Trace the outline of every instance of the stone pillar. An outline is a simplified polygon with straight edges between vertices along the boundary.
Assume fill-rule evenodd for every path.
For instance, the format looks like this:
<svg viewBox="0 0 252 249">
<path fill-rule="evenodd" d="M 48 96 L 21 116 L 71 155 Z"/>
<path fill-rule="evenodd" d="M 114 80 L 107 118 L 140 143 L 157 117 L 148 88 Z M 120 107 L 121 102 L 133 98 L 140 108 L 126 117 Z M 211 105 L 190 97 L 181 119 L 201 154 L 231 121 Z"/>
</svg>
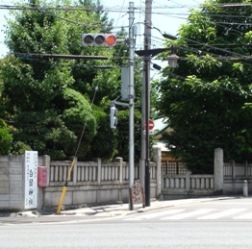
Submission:
<svg viewBox="0 0 252 249">
<path fill-rule="evenodd" d="M 248 184 L 247 180 L 244 180 L 243 185 L 243 195 L 244 197 L 248 197 Z"/>
<path fill-rule="evenodd" d="M 214 192 L 217 194 L 223 194 L 223 186 L 224 182 L 223 178 L 224 164 L 223 158 L 224 160 L 223 153 L 223 149 L 219 148 L 216 148 L 214 151 Z"/>
<path fill-rule="evenodd" d="M 117 157 L 116 160 L 118 160 L 119 164 L 119 182 L 118 197 L 118 201 L 122 203 L 123 199 L 123 194 L 122 190 L 123 186 L 123 158 L 121 157 Z"/>
<path fill-rule="evenodd" d="M 97 182 L 98 188 L 96 192 L 96 203 L 100 203 L 101 200 L 100 191 L 101 182 L 102 178 L 101 180 L 102 176 L 102 167 L 101 158 L 98 158 L 97 161 Z"/>
<path fill-rule="evenodd" d="M 161 185 L 162 187 L 162 180 L 161 165 L 162 167 L 161 158 L 161 148 L 158 148 L 158 147 L 154 149 L 154 157 L 156 164 L 157 168 L 156 183 L 157 184 L 156 187 L 157 194 L 156 198 L 159 198 L 161 195 L 162 189 Z"/>
<path fill-rule="evenodd" d="M 186 175 L 186 179 L 185 177 L 186 181 L 185 186 L 187 194 L 191 189 L 191 176 L 190 178 L 191 174 L 191 171 L 187 170 Z"/>
</svg>

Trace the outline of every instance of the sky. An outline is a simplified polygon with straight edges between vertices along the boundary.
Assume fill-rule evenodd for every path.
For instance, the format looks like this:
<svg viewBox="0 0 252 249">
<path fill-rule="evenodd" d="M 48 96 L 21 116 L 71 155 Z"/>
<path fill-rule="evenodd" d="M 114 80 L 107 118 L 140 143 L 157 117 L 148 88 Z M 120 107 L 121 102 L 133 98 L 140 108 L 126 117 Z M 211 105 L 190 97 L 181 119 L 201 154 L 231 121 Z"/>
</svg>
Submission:
<svg viewBox="0 0 252 249">
<path fill-rule="evenodd" d="M 152 29 L 152 34 L 151 45 L 153 48 L 157 48 L 163 47 L 164 42 L 164 38 L 162 37 L 161 33 L 168 33 L 176 36 L 181 25 L 186 23 L 189 12 L 191 8 L 198 8 L 200 4 L 204 2 L 204 0 L 152 0 L 152 26 L 158 28 L 156 29 Z M 115 27 L 114 32 L 118 31 L 124 26 L 126 31 L 129 23 L 128 17 L 129 17 L 128 13 L 129 1 L 121 0 L 114 1 L 110 0 L 100 0 L 100 2 L 103 6 L 108 15 L 109 18 L 114 20 L 113 25 Z M 143 49 L 143 37 L 144 29 L 143 22 L 145 18 L 144 12 L 145 8 L 145 0 L 133 0 L 130 2 L 134 2 L 135 12 L 135 23 L 137 26 L 137 38 L 136 49 Z M 8 53 L 8 49 L 4 43 L 4 25 L 6 25 L 5 17 L 8 17 L 8 10 L 0 9 L 0 58 L 2 58 Z M 5 5 L 9 5 L 13 6 L 17 0 L 1 0 L 0 6 Z M 162 32 L 160 33 L 157 29 L 158 29 Z"/>
</svg>

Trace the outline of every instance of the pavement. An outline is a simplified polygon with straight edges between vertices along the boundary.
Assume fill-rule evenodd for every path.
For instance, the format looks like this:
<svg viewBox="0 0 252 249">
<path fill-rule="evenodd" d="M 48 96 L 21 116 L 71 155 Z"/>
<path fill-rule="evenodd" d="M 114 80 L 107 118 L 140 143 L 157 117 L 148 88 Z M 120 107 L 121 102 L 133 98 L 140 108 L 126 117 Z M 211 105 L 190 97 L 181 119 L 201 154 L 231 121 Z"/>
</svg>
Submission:
<svg viewBox="0 0 252 249">
<path fill-rule="evenodd" d="M 151 200 L 150 206 L 143 208 L 142 204 L 134 204 L 133 210 L 129 210 L 129 204 L 127 203 L 116 204 L 96 206 L 79 208 L 74 209 L 62 210 L 60 214 L 56 214 L 55 212 L 33 210 L 18 212 L 0 212 L 0 224 L 10 224 L 33 223 L 38 223 L 63 222 L 80 221 L 87 220 L 87 221 L 121 216 L 125 216 L 133 214 L 139 212 L 147 212 L 152 210 L 156 210 L 164 208 L 184 206 L 194 204 L 213 201 L 230 199 L 235 197 L 229 197 L 222 196 L 218 197 L 212 197 L 196 198 L 173 200 L 160 201 L 158 200 Z"/>
</svg>

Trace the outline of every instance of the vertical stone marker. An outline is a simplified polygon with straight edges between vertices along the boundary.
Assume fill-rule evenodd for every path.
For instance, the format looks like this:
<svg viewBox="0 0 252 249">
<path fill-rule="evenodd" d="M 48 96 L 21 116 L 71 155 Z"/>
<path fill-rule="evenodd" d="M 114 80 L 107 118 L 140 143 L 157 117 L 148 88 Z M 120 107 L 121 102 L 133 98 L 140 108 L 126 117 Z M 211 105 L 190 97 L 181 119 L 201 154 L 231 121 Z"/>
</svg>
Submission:
<svg viewBox="0 0 252 249">
<path fill-rule="evenodd" d="M 24 161 L 25 169 L 25 173 L 24 177 L 25 181 L 25 187 L 24 194 L 25 192 L 25 197 L 24 202 L 25 200 L 24 207 L 26 209 L 32 209 L 37 208 L 37 204 L 38 188 L 37 180 L 38 162 L 38 152 L 36 151 L 25 151 L 25 159 L 24 157 L 25 163 Z"/>
</svg>

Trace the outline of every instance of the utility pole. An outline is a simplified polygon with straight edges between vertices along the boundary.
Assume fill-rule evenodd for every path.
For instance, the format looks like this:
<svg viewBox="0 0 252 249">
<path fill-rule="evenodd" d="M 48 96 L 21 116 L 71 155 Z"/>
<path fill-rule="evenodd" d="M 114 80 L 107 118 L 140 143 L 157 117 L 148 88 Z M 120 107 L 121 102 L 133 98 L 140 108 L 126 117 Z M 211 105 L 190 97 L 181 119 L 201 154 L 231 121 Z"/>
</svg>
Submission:
<svg viewBox="0 0 252 249">
<path fill-rule="evenodd" d="M 134 184 L 134 52 L 135 48 L 134 29 L 133 23 L 134 25 L 134 4 L 133 2 L 129 2 L 129 193 Z M 133 211 L 133 202 L 132 198 L 129 198 L 129 209 Z M 130 193 L 129 196 L 131 196 Z"/>
<path fill-rule="evenodd" d="M 150 161 L 149 134 L 149 130 L 150 108 L 150 56 L 147 51 L 151 49 L 151 43 L 152 11 L 152 0 L 146 0 L 145 5 L 144 39 L 144 49 L 145 53 L 144 58 L 144 85 L 143 83 L 144 94 L 142 102 L 142 137 L 141 141 L 142 151 L 141 153 L 145 159 L 144 167 L 145 171 L 144 183 L 145 201 L 145 206 L 150 206 Z M 145 133 L 144 130 L 144 125 L 145 127 Z"/>
</svg>

